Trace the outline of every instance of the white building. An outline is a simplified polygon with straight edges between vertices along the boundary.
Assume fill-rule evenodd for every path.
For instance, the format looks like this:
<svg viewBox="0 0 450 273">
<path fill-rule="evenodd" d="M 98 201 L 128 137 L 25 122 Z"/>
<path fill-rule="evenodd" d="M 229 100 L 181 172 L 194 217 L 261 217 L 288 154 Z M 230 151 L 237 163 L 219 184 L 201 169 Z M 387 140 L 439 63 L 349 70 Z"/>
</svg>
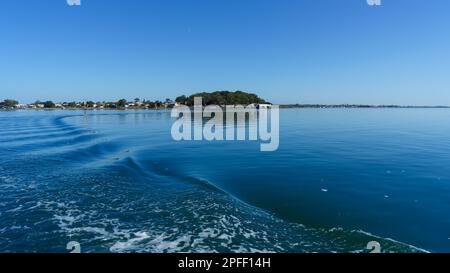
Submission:
<svg viewBox="0 0 450 273">
<path fill-rule="evenodd" d="M 260 109 L 267 109 L 272 107 L 272 104 L 258 104 L 257 108 Z"/>
<path fill-rule="evenodd" d="M 17 103 L 16 108 L 23 109 L 27 108 L 29 106 L 26 104 L 18 104 Z"/>
</svg>

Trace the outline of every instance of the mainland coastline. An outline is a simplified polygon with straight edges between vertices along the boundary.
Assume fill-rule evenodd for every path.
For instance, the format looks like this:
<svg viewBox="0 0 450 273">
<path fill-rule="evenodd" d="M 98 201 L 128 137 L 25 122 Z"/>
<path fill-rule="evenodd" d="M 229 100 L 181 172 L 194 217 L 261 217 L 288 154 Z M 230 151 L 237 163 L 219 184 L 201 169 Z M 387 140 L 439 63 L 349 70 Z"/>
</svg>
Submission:
<svg viewBox="0 0 450 273">
<path fill-rule="evenodd" d="M 32 103 L 21 103 L 17 100 L 13 99 L 5 99 L 0 102 L 0 110 L 89 110 L 137 110 L 150 109 L 154 110 L 169 109 L 181 105 L 185 105 L 191 107 L 194 105 L 194 97 L 203 97 L 203 106 L 210 105 L 217 105 L 221 106 L 230 105 L 248 105 L 253 104 L 257 106 L 261 104 L 273 104 L 255 94 L 242 91 L 215 91 L 213 92 L 199 92 L 188 96 L 182 95 L 174 99 L 167 98 L 163 100 L 149 100 L 138 98 L 130 99 L 132 100 L 122 98 L 116 101 L 101 101 L 85 100 L 87 101 L 54 102 L 50 100 L 44 101 L 38 100 Z M 322 104 L 300 103 L 283 103 L 277 104 L 281 109 L 302 108 L 450 108 L 450 106 L 444 105 L 407 105 L 385 104 L 378 105 L 374 104 Z"/>
</svg>

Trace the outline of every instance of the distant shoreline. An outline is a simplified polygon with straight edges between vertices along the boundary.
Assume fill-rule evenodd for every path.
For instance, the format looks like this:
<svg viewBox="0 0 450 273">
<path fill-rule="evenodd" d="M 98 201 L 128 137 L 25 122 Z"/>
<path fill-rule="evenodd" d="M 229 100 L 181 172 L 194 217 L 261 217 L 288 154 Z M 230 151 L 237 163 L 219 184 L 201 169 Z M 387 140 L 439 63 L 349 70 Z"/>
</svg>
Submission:
<svg viewBox="0 0 450 273">
<path fill-rule="evenodd" d="M 123 98 L 116 101 L 99 101 L 95 102 L 91 100 L 83 101 L 74 101 L 54 102 L 50 100 L 44 101 L 38 100 L 33 103 L 21 103 L 17 100 L 11 99 L 4 99 L 0 104 L 0 110 L 13 110 L 17 109 L 44 110 L 58 109 L 63 110 L 152 110 L 166 109 L 170 109 L 177 106 L 183 106 L 193 107 L 197 101 L 197 105 L 216 105 L 223 108 L 228 105 L 233 106 L 240 105 L 244 106 L 253 105 L 257 108 L 261 105 L 264 109 L 270 105 L 277 105 L 280 109 L 299 108 L 396 108 L 450 108 L 450 105 L 408 105 L 386 104 L 373 104 L 351 103 L 330 104 L 318 103 L 284 103 L 274 104 L 260 97 L 256 94 L 238 90 L 236 91 L 224 91 L 202 92 L 196 93 L 189 95 L 182 95 L 177 97 L 173 100 L 169 98 L 154 101 L 136 97 L 131 101 L 127 99 Z"/>
<path fill-rule="evenodd" d="M 450 108 L 450 106 L 419 106 L 409 105 L 405 106 L 399 105 L 371 105 L 349 104 L 283 104 L 279 104 L 279 109 L 336 109 L 340 108 L 349 109 L 375 109 L 386 108 L 409 109 L 445 109 Z M 59 110 L 78 111 L 91 111 L 114 110 L 118 111 L 135 110 L 169 110 L 173 108 L 150 108 L 128 107 L 118 108 L 120 107 L 112 108 L 83 108 L 79 107 L 71 108 L 62 108 L 56 107 L 54 108 L 0 108 L 0 111 L 16 111 L 20 110 L 41 111 L 55 111 Z"/>
<path fill-rule="evenodd" d="M 404 105 L 406 106 L 398 105 L 375 105 L 353 104 L 280 104 L 279 106 L 284 109 L 289 108 L 450 108 L 450 106 L 424 106 Z"/>
</svg>

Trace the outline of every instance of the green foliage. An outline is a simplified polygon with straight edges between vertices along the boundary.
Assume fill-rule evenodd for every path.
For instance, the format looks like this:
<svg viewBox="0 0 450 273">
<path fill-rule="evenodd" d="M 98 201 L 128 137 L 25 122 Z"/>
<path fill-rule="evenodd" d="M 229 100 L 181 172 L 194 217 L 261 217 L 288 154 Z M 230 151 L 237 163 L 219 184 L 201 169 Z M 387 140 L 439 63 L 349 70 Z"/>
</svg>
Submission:
<svg viewBox="0 0 450 273">
<path fill-rule="evenodd" d="M 117 102 L 117 106 L 120 107 L 125 107 L 127 103 L 127 100 L 125 99 L 121 99 Z"/>
<path fill-rule="evenodd" d="M 42 104 L 44 104 L 44 108 L 55 108 L 55 104 L 51 101 L 47 101 Z"/>
<path fill-rule="evenodd" d="M 2 102 L 0 102 L 0 106 L 7 107 L 16 107 L 18 105 L 18 101 L 10 99 L 6 99 Z"/>
<path fill-rule="evenodd" d="M 185 104 L 188 98 L 184 95 L 180 96 L 175 99 L 175 102 L 183 104 Z"/>
<path fill-rule="evenodd" d="M 188 97 L 182 96 L 177 97 L 175 101 L 179 103 L 185 104 L 189 106 L 193 106 L 194 102 L 194 97 L 202 97 L 203 105 L 239 105 L 237 104 L 244 105 L 248 105 L 254 103 L 260 104 L 261 103 L 266 103 L 266 101 L 258 97 L 256 94 L 248 93 L 241 91 L 229 92 L 231 91 L 214 91 L 216 92 L 209 93 L 205 92 L 199 93 L 194 94 Z"/>
<path fill-rule="evenodd" d="M 96 102 L 91 101 L 87 101 L 86 104 L 86 106 L 90 108 L 94 107 L 95 103 Z"/>
<path fill-rule="evenodd" d="M 74 108 L 78 105 L 77 104 L 76 102 L 69 102 L 67 105 L 69 106 L 67 107 Z"/>
</svg>

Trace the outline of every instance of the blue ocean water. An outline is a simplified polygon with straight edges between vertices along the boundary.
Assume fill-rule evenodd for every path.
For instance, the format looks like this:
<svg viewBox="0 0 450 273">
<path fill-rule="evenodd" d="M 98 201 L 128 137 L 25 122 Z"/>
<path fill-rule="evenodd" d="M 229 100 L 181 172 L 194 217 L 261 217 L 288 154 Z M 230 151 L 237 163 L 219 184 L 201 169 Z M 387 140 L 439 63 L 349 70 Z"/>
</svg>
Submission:
<svg viewBox="0 0 450 273">
<path fill-rule="evenodd" d="M 280 111 L 280 147 L 276 152 L 260 153 L 260 143 L 247 141 L 236 142 L 174 141 L 169 134 L 173 121 L 168 111 L 141 110 L 115 111 L 28 111 L 0 112 L 0 252 L 68 252 L 66 246 L 69 241 L 79 242 L 83 252 L 365 252 L 368 241 L 378 241 L 385 252 L 450 251 L 450 109 L 287 109 Z"/>
</svg>

